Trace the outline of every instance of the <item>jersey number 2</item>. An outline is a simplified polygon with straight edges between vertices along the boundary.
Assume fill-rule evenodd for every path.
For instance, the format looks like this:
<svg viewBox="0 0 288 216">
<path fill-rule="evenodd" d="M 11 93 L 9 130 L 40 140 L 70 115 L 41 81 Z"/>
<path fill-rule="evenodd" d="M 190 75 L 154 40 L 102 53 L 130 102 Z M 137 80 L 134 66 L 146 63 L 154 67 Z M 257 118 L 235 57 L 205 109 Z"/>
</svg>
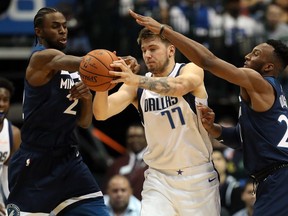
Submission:
<svg viewBox="0 0 288 216">
<path fill-rule="evenodd" d="M 287 143 L 288 135 L 288 130 L 286 129 L 286 131 L 283 137 L 280 142 L 279 141 L 278 147 L 283 147 L 288 148 L 288 141 Z M 280 122 L 284 121 L 286 123 L 286 127 L 287 129 L 288 124 L 288 120 L 286 116 L 284 115 L 280 115 L 280 117 L 278 119 L 279 123 Z"/>
<path fill-rule="evenodd" d="M 63 112 L 66 114 L 76 115 L 77 112 L 74 110 L 73 109 L 78 103 L 78 99 L 74 100 L 74 102 Z M 70 94 L 66 96 L 68 97 L 66 98 L 69 98 Z"/>
</svg>

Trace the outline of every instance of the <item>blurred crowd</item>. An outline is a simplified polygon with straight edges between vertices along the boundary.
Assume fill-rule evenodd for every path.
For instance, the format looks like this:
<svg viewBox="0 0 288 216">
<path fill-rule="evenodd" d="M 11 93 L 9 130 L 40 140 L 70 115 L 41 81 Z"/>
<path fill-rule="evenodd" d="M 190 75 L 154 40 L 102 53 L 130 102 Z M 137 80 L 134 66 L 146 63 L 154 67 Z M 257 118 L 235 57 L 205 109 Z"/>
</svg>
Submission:
<svg viewBox="0 0 288 216">
<path fill-rule="evenodd" d="M 113 51 L 117 51 L 117 55 L 121 56 L 132 55 L 141 61 L 141 50 L 137 43 L 137 36 L 141 27 L 129 16 L 128 9 L 132 9 L 141 14 L 152 16 L 162 23 L 168 24 L 175 30 L 200 42 L 221 58 L 237 66 L 243 66 L 245 55 L 257 44 L 269 39 L 279 39 L 288 44 L 288 0 L 282 0 L 143 0 L 112 0 L 106 1 L 84 0 L 63 0 L 57 7 L 68 19 L 69 36 L 67 53 L 78 55 L 84 55 L 91 50 L 103 48 Z M 220 191 L 223 208 L 222 215 L 232 215 L 239 211 L 248 211 L 247 215 L 251 215 L 251 209 L 255 200 L 252 183 L 248 181 L 248 177 L 243 168 L 243 156 L 241 150 L 233 150 L 223 146 L 219 143 L 214 144 L 215 151 L 213 158 L 221 180 Z M 127 147 L 127 153 L 118 158 L 111 158 L 103 149 L 99 151 L 101 155 L 95 155 L 88 164 L 95 164 L 95 175 L 100 173 L 103 179 L 97 176 L 102 187 L 109 194 L 109 185 L 103 184 L 116 175 L 122 175 L 129 179 L 132 189 L 127 195 L 134 194 L 137 199 L 141 199 L 140 192 L 142 188 L 146 166 L 142 159 L 143 151 L 146 146 L 143 128 L 139 125 L 131 125 L 127 128 L 126 141 L 123 146 Z M 209 97 L 209 103 L 219 115 L 217 121 L 223 124 L 234 125 L 238 110 L 234 106 L 238 101 L 239 88 L 206 72 L 205 82 Z M 280 77 L 286 96 L 288 96 L 288 70 L 286 69 Z M 95 147 L 88 148 L 90 145 L 83 145 L 82 153 L 92 154 Z M 186 58 L 177 52 L 177 62 L 187 62 Z M 130 188 L 122 178 L 115 178 L 122 180 L 124 186 L 117 187 Z M 141 72 L 146 72 L 142 63 Z M 96 142 L 89 139 L 88 143 Z"/>
</svg>

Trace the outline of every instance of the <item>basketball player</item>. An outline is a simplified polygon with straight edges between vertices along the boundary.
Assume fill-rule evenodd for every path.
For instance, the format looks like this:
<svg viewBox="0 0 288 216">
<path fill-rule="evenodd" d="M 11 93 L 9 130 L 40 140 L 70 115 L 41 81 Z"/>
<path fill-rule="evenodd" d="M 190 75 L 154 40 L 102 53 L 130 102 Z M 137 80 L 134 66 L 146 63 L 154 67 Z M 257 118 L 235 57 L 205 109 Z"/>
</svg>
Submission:
<svg viewBox="0 0 288 216">
<path fill-rule="evenodd" d="M 20 129 L 11 123 L 6 117 L 9 111 L 11 98 L 14 92 L 14 87 L 12 83 L 8 80 L 4 78 L 0 78 L 0 201 L 1 205 L 0 206 L 0 212 L 5 216 L 5 205 L 9 194 L 8 183 L 8 163 L 12 154 L 19 148 L 21 141 Z"/>
<path fill-rule="evenodd" d="M 77 140 L 74 132 L 77 126 L 84 128 L 90 126 L 92 119 L 92 95 L 88 88 L 79 80 L 78 70 L 82 57 L 66 55 L 61 51 L 66 47 L 67 39 L 67 29 L 66 20 L 62 13 L 52 8 L 42 8 L 37 13 L 34 19 L 34 28 L 38 43 L 32 52 L 25 76 L 23 109 L 24 121 L 21 131 L 22 135 L 22 142 L 19 150 L 13 155 L 9 168 L 9 182 L 10 192 L 7 209 L 9 215 L 32 215 L 36 213 L 40 215 L 62 215 L 109 216 L 104 202 L 103 195 L 88 167 L 84 164 L 82 158 L 77 149 Z"/>
<path fill-rule="evenodd" d="M 204 73 L 201 68 L 192 63 L 182 64 L 175 62 L 175 47 L 168 41 L 162 38 L 145 28 L 139 33 L 138 42 L 141 47 L 143 59 L 149 71 L 145 76 L 136 75 L 123 60 L 113 62 L 112 67 L 119 67 L 122 72 L 109 72 L 113 75 L 121 74 L 116 83 L 120 82 L 124 83 L 118 91 L 108 96 L 108 92 L 96 92 L 93 103 L 93 112 L 96 120 L 105 120 L 125 109 L 129 104 L 133 104 L 142 116 L 147 144 L 143 159 L 149 167 L 145 172 L 145 180 L 143 186 L 141 216 L 189 216 L 193 215 L 202 216 L 218 216 L 220 212 L 219 183 L 216 172 L 211 161 L 212 145 L 207 133 L 203 127 L 196 109 L 196 103 L 207 104 L 207 93 L 203 82 Z"/>
<path fill-rule="evenodd" d="M 288 174 L 288 145 L 287 141 L 288 113 L 287 102 L 277 77 L 284 70 L 288 63 L 288 48 L 281 41 L 273 40 L 269 40 L 256 46 L 251 52 L 245 56 L 244 68 L 238 68 L 216 57 L 205 47 L 193 40 L 186 37 L 159 23 L 150 17 L 142 16 L 131 11 L 129 11 L 139 24 L 164 37 L 177 47 L 187 58 L 199 66 L 215 75 L 228 81 L 240 87 L 240 101 L 239 124 L 234 128 L 225 128 L 219 125 L 213 123 L 213 119 L 210 115 L 212 110 L 202 106 L 198 106 L 203 112 L 203 122 L 206 128 L 211 135 L 222 140 L 227 144 L 235 148 L 243 146 L 244 158 L 244 165 L 248 171 L 258 183 L 256 195 L 256 200 L 253 216 L 261 216 L 288 215 L 287 200 L 288 188 L 287 184 Z"/>
</svg>

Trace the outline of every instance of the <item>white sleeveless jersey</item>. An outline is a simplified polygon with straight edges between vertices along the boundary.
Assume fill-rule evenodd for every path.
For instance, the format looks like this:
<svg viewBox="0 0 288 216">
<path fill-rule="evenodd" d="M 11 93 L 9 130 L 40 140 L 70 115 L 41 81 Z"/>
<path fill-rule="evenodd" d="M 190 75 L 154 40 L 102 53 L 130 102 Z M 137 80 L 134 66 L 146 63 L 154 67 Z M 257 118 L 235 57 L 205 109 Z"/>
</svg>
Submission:
<svg viewBox="0 0 288 216">
<path fill-rule="evenodd" d="M 6 200 L 9 194 L 8 183 L 8 166 L 4 164 L 9 157 L 11 148 L 9 129 L 9 123 L 7 119 L 4 119 L 3 123 L 3 127 L 1 132 L 0 133 L 0 201 L 2 201 Z"/>
<path fill-rule="evenodd" d="M 145 162 L 152 168 L 162 170 L 175 170 L 198 166 L 205 164 L 211 161 L 212 147 L 211 141 L 206 131 L 202 125 L 198 114 L 198 118 L 195 104 L 200 102 L 203 104 L 207 104 L 207 99 L 202 99 L 196 98 L 190 93 L 184 96 L 180 97 L 162 96 L 155 92 L 143 89 L 142 96 L 138 91 L 138 98 L 140 107 L 139 111 L 142 115 L 145 132 L 148 145 L 144 157 Z M 168 77 L 176 77 L 179 73 L 181 64 L 177 63 Z M 152 76 L 150 72 L 145 75 L 148 76 Z"/>
</svg>

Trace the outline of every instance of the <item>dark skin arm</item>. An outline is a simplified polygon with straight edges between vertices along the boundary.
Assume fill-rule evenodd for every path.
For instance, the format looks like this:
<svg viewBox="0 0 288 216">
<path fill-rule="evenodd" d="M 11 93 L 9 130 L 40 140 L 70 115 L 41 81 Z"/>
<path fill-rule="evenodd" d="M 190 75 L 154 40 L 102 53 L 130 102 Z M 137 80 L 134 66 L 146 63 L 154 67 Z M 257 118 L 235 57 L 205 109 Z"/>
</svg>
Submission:
<svg viewBox="0 0 288 216">
<path fill-rule="evenodd" d="M 62 70 L 71 71 L 78 71 L 82 58 L 83 57 L 79 57 L 68 55 L 66 55 L 62 52 L 58 50 L 54 49 L 48 49 L 36 52 L 32 55 L 28 66 L 26 72 L 26 78 L 30 85 L 35 86 L 40 86 L 46 84 L 50 80 L 51 80 L 54 75 Z"/>
<path fill-rule="evenodd" d="M 62 70 L 74 72 L 74 71 L 78 71 L 80 64 L 83 58 L 69 55 L 66 55 L 62 52 L 58 50 L 54 49 L 47 49 L 45 50 L 36 52 L 32 56 L 26 71 L 26 78 L 30 85 L 35 86 L 40 86 L 45 84 L 51 80 L 55 74 L 60 72 Z M 81 112 L 78 119 L 78 125 L 81 127 L 86 128 L 90 126 L 92 121 L 92 95 L 89 89 L 81 82 L 74 85 L 70 91 L 70 100 L 79 99 L 81 104 Z"/>
<path fill-rule="evenodd" d="M 215 119 L 215 114 L 213 110 L 207 106 L 206 106 L 202 104 L 198 104 L 197 107 L 201 114 L 201 121 L 203 126 L 207 131 L 213 138 L 217 138 L 221 135 L 222 131 L 222 126 L 216 123 L 214 123 Z"/>
</svg>

